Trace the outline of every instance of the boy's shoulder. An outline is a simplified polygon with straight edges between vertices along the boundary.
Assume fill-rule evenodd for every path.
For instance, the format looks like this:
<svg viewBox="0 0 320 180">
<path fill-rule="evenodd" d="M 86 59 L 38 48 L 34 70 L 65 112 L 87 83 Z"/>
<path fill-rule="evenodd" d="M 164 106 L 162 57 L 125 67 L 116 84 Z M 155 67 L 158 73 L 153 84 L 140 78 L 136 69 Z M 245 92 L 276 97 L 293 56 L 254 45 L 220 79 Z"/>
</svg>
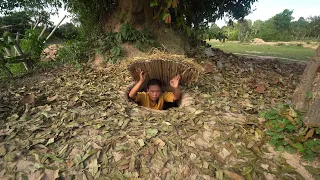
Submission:
<svg viewBox="0 0 320 180">
<path fill-rule="evenodd" d="M 138 91 L 137 96 L 142 97 L 146 97 L 147 95 L 147 93 L 143 91 L 144 92 L 139 92 Z"/>
</svg>

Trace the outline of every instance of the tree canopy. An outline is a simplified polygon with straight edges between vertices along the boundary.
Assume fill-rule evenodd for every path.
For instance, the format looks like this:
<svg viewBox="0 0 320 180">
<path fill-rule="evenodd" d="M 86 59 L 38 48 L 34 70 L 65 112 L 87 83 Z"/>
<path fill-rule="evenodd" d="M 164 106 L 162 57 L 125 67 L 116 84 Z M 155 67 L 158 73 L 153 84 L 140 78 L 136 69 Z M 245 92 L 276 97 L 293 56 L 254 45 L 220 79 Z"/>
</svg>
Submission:
<svg viewBox="0 0 320 180">
<path fill-rule="evenodd" d="M 223 32 L 227 36 L 229 40 L 248 41 L 254 38 L 260 38 L 266 41 L 279 41 L 302 40 L 317 40 L 320 36 L 320 16 L 312 16 L 307 18 L 301 17 L 298 20 L 294 21 L 294 17 L 292 15 L 293 11 L 286 9 L 281 12 L 277 14 L 265 21 L 257 20 L 253 22 L 246 20 L 241 20 L 220 28 L 216 26 L 207 30 L 206 33 L 206 38 L 212 38 L 212 34 L 219 32 Z"/>
<path fill-rule="evenodd" d="M 251 5 L 258 0 L 201 0 L 197 1 L 191 0 L 134 0 L 134 6 L 143 7 L 145 3 L 149 4 L 154 10 L 156 12 L 155 17 L 161 20 L 166 20 L 167 23 L 174 19 L 182 21 L 179 25 L 185 25 L 191 28 L 200 28 L 204 26 L 207 27 L 208 23 L 212 23 L 226 15 L 230 18 L 239 19 L 243 18 L 251 12 Z M 5 0 L 0 6 L 2 12 L 9 12 L 17 8 L 40 9 L 44 9 L 50 7 L 61 7 L 64 3 L 68 9 L 79 16 L 83 23 L 86 19 L 90 18 L 96 22 L 103 21 L 106 13 L 109 13 L 114 7 L 118 6 L 120 1 L 112 0 L 103 1 L 101 0 L 32 0 L 28 1 L 18 0 Z M 168 21 L 170 15 L 170 21 Z"/>
</svg>

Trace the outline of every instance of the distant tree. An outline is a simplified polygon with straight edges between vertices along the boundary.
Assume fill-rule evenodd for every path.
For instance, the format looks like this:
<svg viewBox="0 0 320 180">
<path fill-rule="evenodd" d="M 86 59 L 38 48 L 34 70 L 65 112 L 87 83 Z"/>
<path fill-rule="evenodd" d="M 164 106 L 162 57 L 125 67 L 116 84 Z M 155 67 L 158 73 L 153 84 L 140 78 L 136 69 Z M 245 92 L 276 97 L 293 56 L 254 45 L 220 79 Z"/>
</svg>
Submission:
<svg viewBox="0 0 320 180">
<path fill-rule="evenodd" d="M 254 21 L 254 22 L 251 28 L 251 33 L 252 37 L 256 37 L 256 36 L 260 31 L 264 23 L 265 22 L 261 20 L 258 20 Z"/>
<path fill-rule="evenodd" d="M 78 28 L 72 23 L 64 23 L 66 24 L 62 24 L 57 30 L 55 34 L 57 36 L 55 37 L 61 38 L 67 40 L 75 39 L 79 33 Z"/>
<path fill-rule="evenodd" d="M 6 30 L 7 30 L 13 33 L 17 33 L 24 34 L 25 30 L 30 28 L 31 26 L 31 18 L 27 12 L 26 11 L 23 11 L 19 12 L 14 12 L 6 15 L 2 17 L 0 17 L 0 26 L 7 26 Z"/>
<path fill-rule="evenodd" d="M 50 16 L 49 12 L 42 11 L 38 12 L 26 11 L 21 11 L 17 12 L 15 11 L 4 15 L 5 16 L 0 17 L 0 26 L 8 26 L 5 30 L 15 33 L 24 34 L 24 33 L 26 29 L 30 29 L 35 25 L 42 25 L 46 24 L 50 26 L 54 24 L 50 21 L 49 22 Z"/>
<path fill-rule="evenodd" d="M 293 19 L 292 15 L 293 11 L 288 11 L 290 10 L 286 9 L 282 12 L 277 14 L 263 23 L 259 22 L 260 23 L 255 25 L 254 24 L 256 32 L 256 37 L 260 38 L 266 41 L 289 41 L 291 38 L 291 30 L 292 32 L 291 22 Z M 257 30 L 256 27 L 259 25 L 259 27 Z"/>
<path fill-rule="evenodd" d="M 304 17 L 301 17 L 296 21 L 291 22 L 292 30 L 292 35 L 294 36 L 295 40 L 304 40 L 307 35 L 308 35 L 309 31 L 308 27 L 309 23 L 306 21 Z"/>
<path fill-rule="evenodd" d="M 291 26 L 291 21 L 295 18 L 292 16 L 293 10 L 291 11 L 287 9 L 284 10 L 284 11 L 278 14 L 277 14 L 273 17 L 274 21 L 275 28 L 280 31 L 283 31 L 290 32 Z"/>
<path fill-rule="evenodd" d="M 252 21 L 251 20 L 247 20 L 243 19 L 244 20 L 239 20 L 238 22 L 238 26 L 237 26 L 239 30 L 238 31 L 238 40 L 241 42 L 249 41 L 251 32 Z"/>
<path fill-rule="evenodd" d="M 222 27 L 222 29 L 224 33 L 228 38 L 228 40 L 233 41 L 237 41 L 239 36 L 239 29 L 238 25 L 239 26 L 237 22 L 229 21 L 227 25 L 227 26 Z"/>
<path fill-rule="evenodd" d="M 210 39 L 215 39 L 218 33 L 222 31 L 221 30 L 216 24 L 212 24 L 210 28 L 208 29 L 206 35 L 207 33 L 207 37 L 210 41 Z"/>
<path fill-rule="evenodd" d="M 308 27 L 310 31 L 308 35 L 309 37 L 313 37 L 319 39 L 320 35 L 320 16 L 313 16 L 308 18 L 309 24 L 309 26 Z"/>
</svg>

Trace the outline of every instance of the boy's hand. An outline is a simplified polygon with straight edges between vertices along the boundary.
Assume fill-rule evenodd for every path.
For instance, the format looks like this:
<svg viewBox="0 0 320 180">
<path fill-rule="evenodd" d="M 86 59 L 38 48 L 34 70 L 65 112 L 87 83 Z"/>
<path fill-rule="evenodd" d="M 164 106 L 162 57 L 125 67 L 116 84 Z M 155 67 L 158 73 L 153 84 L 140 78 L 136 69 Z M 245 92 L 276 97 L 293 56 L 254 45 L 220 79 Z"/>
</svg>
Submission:
<svg viewBox="0 0 320 180">
<path fill-rule="evenodd" d="M 146 78 L 146 73 L 145 73 L 142 71 L 141 70 L 139 76 L 140 74 L 140 82 L 144 82 Z"/>
<path fill-rule="evenodd" d="M 176 88 L 174 89 L 178 88 L 179 85 L 180 75 L 175 76 L 170 82 L 170 85 L 174 88 Z"/>
</svg>

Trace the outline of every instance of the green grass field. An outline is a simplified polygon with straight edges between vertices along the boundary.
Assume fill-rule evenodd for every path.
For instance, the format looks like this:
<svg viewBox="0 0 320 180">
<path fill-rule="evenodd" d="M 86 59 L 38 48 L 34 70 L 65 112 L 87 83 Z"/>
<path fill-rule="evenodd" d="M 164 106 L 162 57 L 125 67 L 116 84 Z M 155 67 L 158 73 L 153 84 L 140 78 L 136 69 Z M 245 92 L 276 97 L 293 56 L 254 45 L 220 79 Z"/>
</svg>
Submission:
<svg viewBox="0 0 320 180">
<path fill-rule="evenodd" d="M 259 56 L 268 56 L 284 58 L 303 61 L 308 61 L 315 54 L 315 50 L 314 50 L 310 48 L 306 48 L 301 45 L 297 44 L 285 45 L 280 43 L 275 45 L 257 45 L 248 43 L 228 42 L 223 43 L 216 41 L 207 41 L 212 47 L 221 49 L 222 50 L 226 52 L 245 54 L 247 54 Z"/>
</svg>

